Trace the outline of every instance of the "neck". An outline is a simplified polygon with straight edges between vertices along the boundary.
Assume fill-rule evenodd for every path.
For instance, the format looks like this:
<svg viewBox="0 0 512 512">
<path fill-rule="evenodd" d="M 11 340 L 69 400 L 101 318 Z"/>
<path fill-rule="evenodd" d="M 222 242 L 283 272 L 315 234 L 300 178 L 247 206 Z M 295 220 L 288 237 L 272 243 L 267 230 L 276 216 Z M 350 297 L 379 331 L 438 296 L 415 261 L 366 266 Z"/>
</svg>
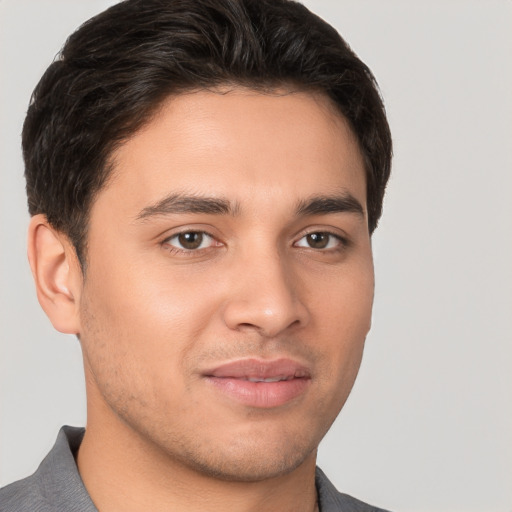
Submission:
<svg viewBox="0 0 512 512">
<path fill-rule="evenodd" d="M 242 512 L 262 512 L 280 510 L 287 512 L 311 512 L 316 510 L 315 465 L 316 453 L 312 453 L 300 466 L 287 474 L 254 482 L 228 481 L 218 479 L 195 470 L 182 463 L 171 458 L 160 449 L 134 431 L 115 415 L 101 421 L 93 415 L 89 420 L 85 436 L 77 456 L 77 465 L 84 484 L 98 510 L 109 512 L 120 510 L 124 512 L 134 512 L 144 510 L 155 512 L 186 510 L 190 512 L 207 510 L 211 512 L 234 510 Z"/>
</svg>

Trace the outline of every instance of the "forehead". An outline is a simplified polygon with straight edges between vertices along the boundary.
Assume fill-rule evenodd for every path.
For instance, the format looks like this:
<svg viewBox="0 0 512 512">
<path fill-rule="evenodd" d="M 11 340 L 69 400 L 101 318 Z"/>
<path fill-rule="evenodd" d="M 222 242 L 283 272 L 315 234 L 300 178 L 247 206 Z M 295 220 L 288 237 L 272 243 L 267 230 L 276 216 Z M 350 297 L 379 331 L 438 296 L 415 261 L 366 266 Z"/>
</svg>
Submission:
<svg viewBox="0 0 512 512">
<path fill-rule="evenodd" d="M 277 91 L 268 94 L 242 88 L 228 90 L 198 91 L 168 98 L 149 123 L 136 133 L 113 154 L 113 177 L 99 196 L 123 195 L 125 207 L 144 208 L 148 203 L 172 192 L 212 195 L 220 195 L 241 203 L 261 195 L 276 200 L 314 194 L 331 194 L 346 188 L 365 205 L 366 199 L 364 164 L 357 141 L 347 122 L 328 98 L 316 93 Z"/>
</svg>

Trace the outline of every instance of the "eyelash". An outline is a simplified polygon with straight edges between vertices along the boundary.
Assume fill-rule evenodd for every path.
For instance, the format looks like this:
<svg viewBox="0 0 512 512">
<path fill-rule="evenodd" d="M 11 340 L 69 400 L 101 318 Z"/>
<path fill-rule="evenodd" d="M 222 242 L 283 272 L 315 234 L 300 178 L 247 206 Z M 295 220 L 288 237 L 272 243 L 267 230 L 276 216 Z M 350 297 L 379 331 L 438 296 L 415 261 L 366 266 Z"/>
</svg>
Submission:
<svg viewBox="0 0 512 512">
<path fill-rule="evenodd" d="M 338 234 L 328 231 L 314 230 L 302 234 L 300 238 L 292 245 L 295 247 L 300 247 L 304 249 L 322 252 L 338 252 L 348 247 L 350 243 L 348 239 Z M 162 241 L 161 245 L 169 252 L 173 254 L 187 255 L 192 256 L 213 248 L 215 244 L 210 245 L 207 247 L 200 247 L 204 241 L 202 239 L 199 247 L 193 249 L 173 246 L 170 242 L 174 239 L 178 239 L 182 235 L 199 235 L 208 237 L 219 246 L 224 245 L 217 241 L 213 235 L 203 230 L 186 230 L 174 234 Z M 314 235 L 323 235 L 329 237 L 327 246 L 335 239 L 339 244 L 335 247 L 327 247 L 317 248 L 308 246 L 296 245 L 306 237 Z"/>
</svg>

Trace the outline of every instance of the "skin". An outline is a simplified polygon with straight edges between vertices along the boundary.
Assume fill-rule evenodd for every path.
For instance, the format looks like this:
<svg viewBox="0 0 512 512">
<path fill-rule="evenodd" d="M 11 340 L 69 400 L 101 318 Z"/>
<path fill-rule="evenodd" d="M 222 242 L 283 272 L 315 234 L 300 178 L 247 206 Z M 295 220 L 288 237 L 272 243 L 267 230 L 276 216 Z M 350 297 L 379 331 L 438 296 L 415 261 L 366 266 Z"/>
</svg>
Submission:
<svg viewBox="0 0 512 512">
<path fill-rule="evenodd" d="M 67 238 L 50 227 L 43 216 L 33 217 L 29 234 L 29 254 L 41 304 L 58 330 L 78 334 L 83 351 L 87 393 L 88 420 L 86 434 L 77 458 L 79 470 L 93 501 L 102 512 L 113 510 L 269 510 L 310 511 L 315 509 L 314 473 L 317 447 L 344 404 L 358 372 L 365 339 L 370 326 L 374 284 L 371 246 L 367 223 L 365 174 L 362 156 L 350 128 L 326 98 L 309 93 L 280 91 L 268 95 L 239 88 L 219 92 L 201 91 L 169 98 L 151 121 L 115 152 L 113 177 L 97 197 L 91 209 L 85 279 Z M 267 361 L 286 357 L 307 367 L 310 376 L 303 392 L 276 407 L 256 407 L 241 403 L 209 383 L 203 374 L 208 368 L 243 357 Z M 156 212 L 155 205 L 172 194 L 229 201 L 231 212 Z M 361 205 L 361 211 L 325 211 L 297 213 L 297 206 L 316 197 L 349 197 Z M 209 233 L 196 250 L 182 246 L 178 233 Z"/>
</svg>

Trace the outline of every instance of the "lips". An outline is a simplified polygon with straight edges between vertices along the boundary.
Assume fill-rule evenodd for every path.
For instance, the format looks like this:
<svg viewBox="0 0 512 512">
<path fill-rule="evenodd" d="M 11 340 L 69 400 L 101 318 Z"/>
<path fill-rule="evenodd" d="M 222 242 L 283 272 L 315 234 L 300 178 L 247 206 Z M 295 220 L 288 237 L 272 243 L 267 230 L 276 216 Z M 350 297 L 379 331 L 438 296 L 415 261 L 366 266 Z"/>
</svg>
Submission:
<svg viewBox="0 0 512 512">
<path fill-rule="evenodd" d="M 309 386 L 311 379 L 309 370 L 301 364 L 291 359 L 263 360 L 251 358 L 233 361 L 226 363 L 207 371 L 203 374 L 207 382 L 227 398 L 247 406 L 261 408 L 270 408 L 282 406 L 303 394 Z"/>
</svg>

